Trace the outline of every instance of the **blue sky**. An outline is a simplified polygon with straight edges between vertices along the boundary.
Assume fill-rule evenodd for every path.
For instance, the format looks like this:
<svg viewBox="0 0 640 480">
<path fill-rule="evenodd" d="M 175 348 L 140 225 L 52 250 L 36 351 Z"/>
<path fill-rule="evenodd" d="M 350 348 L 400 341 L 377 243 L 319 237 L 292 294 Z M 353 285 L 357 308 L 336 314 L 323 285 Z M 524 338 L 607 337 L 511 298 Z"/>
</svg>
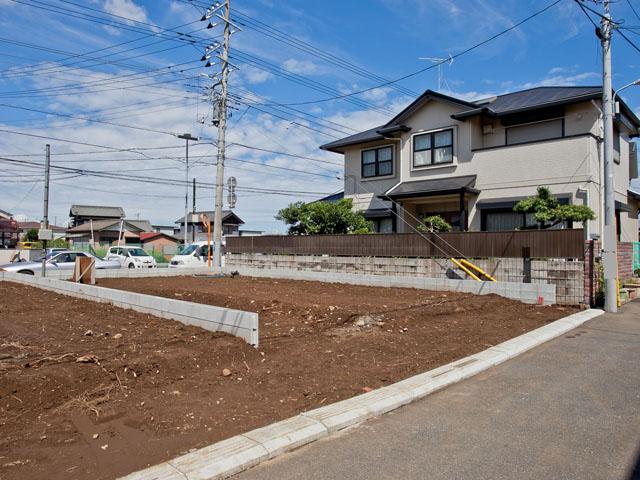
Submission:
<svg viewBox="0 0 640 480">
<path fill-rule="evenodd" d="M 216 70 L 201 68 L 202 48 L 177 39 L 177 31 L 202 39 L 221 35 L 220 26 L 207 30 L 199 19 L 204 1 L 79 0 L 0 0 L 0 105 L 0 124 L 0 129 L 93 144 L 101 147 L 51 140 L 54 165 L 130 175 L 137 181 L 75 176 L 74 172 L 54 171 L 51 193 L 51 218 L 63 222 L 72 203 L 120 205 L 130 217 L 148 218 L 155 223 L 171 224 L 184 210 L 184 186 L 160 184 L 184 179 L 183 143 L 170 134 L 188 132 L 204 138 L 215 138 L 216 130 L 210 123 L 211 111 L 202 89 L 210 80 L 198 74 Z M 237 212 L 251 229 L 282 231 L 284 227 L 272 218 L 279 208 L 294 200 L 307 200 L 340 190 L 340 156 L 318 150 L 318 145 L 384 122 L 426 88 L 438 89 L 438 74 L 435 68 L 397 84 L 401 88 L 381 87 L 346 100 L 306 103 L 373 87 L 430 65 L 419 57 L 446 57 L 481 42 L 552 2 L 539 0 L 428 0 L 310 1 L 232 0 L 233 19 L 245 26 L 232 37 L 232 63 L 240 68 L 231 75 L 231 89 L 234 99 L 230 123 L 227 173 L 239 179 Z M 468 100 L 540 85 L 596 85 L 600 83 L 599 45 L 592 26 L 572 0 L 563 0 L 545 13 L 484 46 L 442 67 L 442 91 Z M 27 165 L 3 163 L 0 175 L 0 208 L 37 220 L 42 216 L 42 184 L 39 170 Z M 41 163 L 45 139 L 0 131 L 0 156 Z M 613 50 L 614 85 L 618 87 L 640 77 L 640 54 L 616 35 Z M 192 175 L 205 184 L 214 182 L 214 146 L 204 143 L 192 146 Z M 627 27 L 640 26 L 640 20 L 625 1 L 613 2 L 613 16 Z M 305 42 L 301 50 L 258 32 L 260 22 Z M 201 188 L 198 193 L 198 209 L 213 209 L 213 190 Z M 626 90 L 623 97 L 634 111 L 640 112 L 640 88 Z M 640 30 L 630 29 L 624 33 L 640 45 Z M 305 103 L 289 108 L 275 106 L 282 103 Z M 265 149 L 309 158 L 269 153 Z M 289 191 L 304 192 L 290 195 L 276 194 Z M 166 30 L 181 25 L 172 33 Z"/>
</svg>

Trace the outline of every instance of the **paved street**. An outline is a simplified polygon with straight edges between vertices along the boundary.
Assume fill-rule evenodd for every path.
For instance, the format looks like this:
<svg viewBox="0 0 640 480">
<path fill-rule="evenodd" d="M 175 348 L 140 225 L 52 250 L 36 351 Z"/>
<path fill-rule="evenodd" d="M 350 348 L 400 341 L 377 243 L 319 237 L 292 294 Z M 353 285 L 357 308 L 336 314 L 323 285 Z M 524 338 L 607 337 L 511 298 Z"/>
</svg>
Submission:
<svg viewBox="0 0 640 480">
<path fill-rule="evenodd" d="M 338 479 L 585 479 L 640 479 L 640 350 L 640 300 L 624 307 L 618 316 L 604 315 L 563 336 L 517 358 L 433 395 L 421 401 L 255 468 L 238 476 L 237 480 Z"/>
</svg>

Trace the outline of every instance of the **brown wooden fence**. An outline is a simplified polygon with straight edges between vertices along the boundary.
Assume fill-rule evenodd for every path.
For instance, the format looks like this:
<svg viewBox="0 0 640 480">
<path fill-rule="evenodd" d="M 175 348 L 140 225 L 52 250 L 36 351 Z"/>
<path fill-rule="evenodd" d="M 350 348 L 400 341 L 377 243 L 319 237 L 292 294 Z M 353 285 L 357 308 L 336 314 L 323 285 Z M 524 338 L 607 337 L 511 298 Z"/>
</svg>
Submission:
<svg viewBox="0 0 640 480">
<path fill-rule="evenodd" d="M 522 257 L 525 248 L 529 249 L 529 255 L 533 258 L 584 258 L 584 241 L 582 229 L 560 230 L 491 232 L 456 232 L 440 234 L 380 234 L 346 235 L 278 236 L 226 237 L 226 252 L 231 253 L 297 254 L 306 255 L 365 256 L 400 257 L 440 257 L 463 256 L 471 258 L 492 257 Z"/>
</svg>

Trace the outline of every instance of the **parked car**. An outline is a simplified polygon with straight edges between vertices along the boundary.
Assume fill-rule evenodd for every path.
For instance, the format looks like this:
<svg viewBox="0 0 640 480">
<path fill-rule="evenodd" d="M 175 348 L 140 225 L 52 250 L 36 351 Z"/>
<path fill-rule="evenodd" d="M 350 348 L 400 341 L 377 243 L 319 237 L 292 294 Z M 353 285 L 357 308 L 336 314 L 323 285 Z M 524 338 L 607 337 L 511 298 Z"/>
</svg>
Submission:
<svg viewBox="0 0 640 480">
<path fill-rule="evenodd" d="M 205 241 L 199 241 L 201 242 L 196 242 L 189 245 L 178 254 L 172 257 L 170 261 L 169 268 L 190 268 L 206 266 L 208 261 L 207 247 L 208 243 Z M 211 244 L 209 247 L 211 259 L 213 260 L 215 245 Z"/>
<path fill-rule="evenodd" d="M 75 261 L 77 257 L 90 257 L 95 259 L 96 269 L 116 269 L 121 267 L 120 263 L 116 261 L 108 261 L 102 260 L 86 252 L 77 252 L 67 250 L 54 255 L 46 261 L 46 266 L 47 270 L 55 271 L 62 270 L 73 270 L 75 266 Z M 42 261 L 32 261 L 28 262 L 19 262 L 0 265 L 0 271 L 28 274 L 33 275 L 42 270 Z"/>
<path fill-rule="evenodd" d="M 52 248 L 47 248 L 42 256 L 45 257 L 45 255 L 47 259 L 59 253 L 64 252 L 70 250 L 67 248 L 61 248 L 56 247 Z"/>
<path fill-rule="evenodd" d="M 110 247 L 106 255 L 106 260 L 115 260 L 119 261 L 121 266 L 132 269 L 135 268 L 156 268 L 157 266 L 155 259 L 148 253 L 140 247 L 129 247 L 125 246 L 123 247 Z"/>
</svg>

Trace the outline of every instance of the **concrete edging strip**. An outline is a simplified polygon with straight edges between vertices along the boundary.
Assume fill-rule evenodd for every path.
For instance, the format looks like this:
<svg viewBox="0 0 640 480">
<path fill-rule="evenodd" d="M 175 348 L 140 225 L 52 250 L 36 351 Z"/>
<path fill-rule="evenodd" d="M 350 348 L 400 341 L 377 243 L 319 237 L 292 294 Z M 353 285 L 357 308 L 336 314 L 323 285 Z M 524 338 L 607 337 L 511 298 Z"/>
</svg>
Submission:
<svg viewBox="0 0 640 480">
<path fill-rule="evenodd" d="M 568 316 L 520 336 L 459 360 L 379 389 L 319 408 L 261 428 L 230 438 L 149 468 L 127 475 L 119 480 L 212 480 L 226 478 L 284 453 L 308 444 L 342 429 L 380 415 L 422 398 L 438 390 L 479 373 L 559 336 L 604 313 L 601 309 L 589 309 Z"/>
<path fill-rule="evenodd" d="M 248 343 L 257 347 L 259 339 L 259 319 L 257 313 L 238 310 L 137 293 L 85 284 L 81 284 L 52 278 L 5 272 L 0 272 L 0 281 L 10 281 L 52 291 L 56 293 L 75 297 L 92 301 L 109 303 L 119 307 L 153 315 L 162 318 L 175 320 L 188 325 L 194 325 L 210 331 L 221 331 L 243 339 Z"/>
</svg>

